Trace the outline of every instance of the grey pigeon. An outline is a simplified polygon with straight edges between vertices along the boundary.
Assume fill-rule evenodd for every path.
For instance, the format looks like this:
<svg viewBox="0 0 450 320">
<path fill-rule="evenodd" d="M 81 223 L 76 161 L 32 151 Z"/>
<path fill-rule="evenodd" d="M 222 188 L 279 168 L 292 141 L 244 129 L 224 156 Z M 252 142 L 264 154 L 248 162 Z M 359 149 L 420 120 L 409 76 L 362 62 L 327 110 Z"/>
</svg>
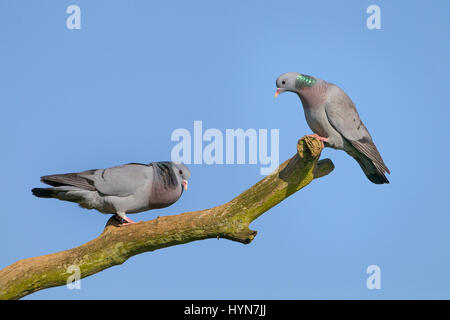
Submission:
<svg viewBox="0 0 450 320">
<path fill-rule="evenodd" d="M 78 203 L 82 208 L 94 209 L 106 214 L 116 214 L 119 219 L 123 219 L 129 224 L 134 222 L 126 216 L 126 213 L 136 213 L 152 209 L 168 207 L 177 201 L 183 193 L 183 189 L 187 191 L 187 181 L 190 177 L 190 171 L 183 163 L 173 162 L 153 162 L 149 164 L 132 163 L 105 169 L 97 169 L 74 173 L 50 175 L 41 177 L 41 182 L 53 186 L 49 188 L 35 188 L 31 190 L 35 196 L 43 198 L 54 198 Z"/>
<path fill-rule="evenodd" d="M 376 184 L 390 183 L 384 173 L 390 173 L 375 145 L 370 134 L 361 120 L 354 104 L 348 96 L 342 89 L 335 85 L 314 77 L 294 72 L 281 74 L 276 81 L 277 90 L 274 97 L 276 97 L 281 93 L 287 91 L 296 93 L 300 98 L 302 102 L 307 123 L 314 133 L 317 138 L 324 142 L 325 146 L 343 150 L 356 160 L 369 180 Z"/>
</svg>

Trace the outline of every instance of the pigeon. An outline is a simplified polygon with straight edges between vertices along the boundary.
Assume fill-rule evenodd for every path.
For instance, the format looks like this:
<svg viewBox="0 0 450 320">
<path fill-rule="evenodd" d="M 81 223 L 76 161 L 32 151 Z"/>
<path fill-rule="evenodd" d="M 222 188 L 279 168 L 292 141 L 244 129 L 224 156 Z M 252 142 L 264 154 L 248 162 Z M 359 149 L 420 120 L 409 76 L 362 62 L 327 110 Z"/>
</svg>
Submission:
<svg viewBox="0 0 450 320">
<path fill-rule="evenodd" d="M 95 209 L 104 214 L 114 214 L 119 221 L 124 222 L 120 225 L 126 225 L 135 223 L 125 215 L 129 213 L 136 213 L 152 209 L 168 207 L 177 201 L 187 188 L 190 175 L 190 171 L 183 163 L 166 161 L 162 162 L 153 162 L 149 164 L 131 163 L 104 169 L 89 170 L 77 173 L 71 173 L 42 176 L 40 181 L 53 187 L 49 188 L 35 188 L 31 191 L 36 197 L 45 198 L 53 198 L 78 203 L 82 208 Z"/>
<path fill-rule="evenodd" d="M 389 182 L 384 173 L 390 173 L 374 143 L 371 136 L 364 124 L 361 120 L 354 104 L 347 94 L 340 88 L 334 84 L 325 81 L 312 76 L 293 72 L 289 72 L 279 76 L 276 81 L 276 89 L 275 97 L 284 92 L 288 91 L 296 93 L 300 98 L 303 106 L 306 120 L 309 126 L 315 134 L 311 135 L 321 140 L 324 145 L 331 148 L 343 150 L 356 160 L 369 180 L 376 184 L 384 184 Z"/>
</svg>

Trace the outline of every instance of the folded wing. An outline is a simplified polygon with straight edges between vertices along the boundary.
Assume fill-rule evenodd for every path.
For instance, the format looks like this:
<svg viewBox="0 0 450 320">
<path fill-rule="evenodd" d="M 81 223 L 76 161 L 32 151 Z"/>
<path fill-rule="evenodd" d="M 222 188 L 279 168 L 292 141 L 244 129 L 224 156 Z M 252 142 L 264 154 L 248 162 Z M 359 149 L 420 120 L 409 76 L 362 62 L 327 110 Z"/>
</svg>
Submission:
<svg viewBox="0 0 450 320">
<path fill-rule="evenodd" d="M 104 195 L 124 197 L 134 194 L 141 188 L 148 184 L 148 179 L 151 178 L 153 173 L 151 165 L 132 163 L 124 165 L 105 169 L 88 170 L 83 172 L 52 175 L 41 177 L 41 181 L 54 187 L 63 186 L 73 186 L 84 190 L 97 191 Z"/>
<path fill-rule="evenodd" d="M 374 143 L 370 134 L 364 124 L 361 120 L 355 106 L 351 100 L 343 91 L 336 87 L 332 90 L 338 90 L 326 104 L 325 109 L 327 117 L 330 123 L 345 139 L 349 141 L 354 148 L 372 161 L 378 171 L 382 174 L 385 172 L 390 173 Z"/>
</svg>

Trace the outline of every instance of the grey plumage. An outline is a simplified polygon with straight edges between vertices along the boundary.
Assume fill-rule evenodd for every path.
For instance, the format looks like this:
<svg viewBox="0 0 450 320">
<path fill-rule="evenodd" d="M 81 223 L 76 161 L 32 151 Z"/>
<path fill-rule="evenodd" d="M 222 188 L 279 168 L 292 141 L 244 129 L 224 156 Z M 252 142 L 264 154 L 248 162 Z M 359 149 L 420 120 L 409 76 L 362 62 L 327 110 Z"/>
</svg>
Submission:
<svg viewBox="0 0 450 320">
<path fill-rule="evenodd" d="M 148 164 L 132 163 L 105 169 L 97 169 L 74 173 L 50 175 L 41 177 L 41 181 L 53 187 L 50 188 L 35 188 L 31 190 L 35 196 L 45 198 L 54 198 L 78 203 L 82 208 L 95 209 L 103 213 L 116 214 L 127 221 L 131 221 L 126 217 L 126 213 L 136 213 L 157 208 L 163 208 L 169 206 L 177 201 L 183 192 L 183 187 L 187 189 L 187 181 L 190 177 L 190 171 L 184 164 L 172 162 L 155 162 Z"/>
<path fill-rule="evenodd" d="M 293 72 L 280 75 L 276 82 L 277 90 L 277 94 L 287 91 L 295 92 L 301 99 L 304 110 L 306 120 L 313 132 L 322 137 L 327 138 L 325 145 L 336 149 L 341 149 L 345 151 L 356 160 L 370 181 L 377 184 L 390 183 L 384 173 L 390 173 L 375 145 L 370 134 L 364 124 L 361 120 L 354 104 L 348 96 L 342 89 L 335 85 L 314 77 Z"/>
</svg>

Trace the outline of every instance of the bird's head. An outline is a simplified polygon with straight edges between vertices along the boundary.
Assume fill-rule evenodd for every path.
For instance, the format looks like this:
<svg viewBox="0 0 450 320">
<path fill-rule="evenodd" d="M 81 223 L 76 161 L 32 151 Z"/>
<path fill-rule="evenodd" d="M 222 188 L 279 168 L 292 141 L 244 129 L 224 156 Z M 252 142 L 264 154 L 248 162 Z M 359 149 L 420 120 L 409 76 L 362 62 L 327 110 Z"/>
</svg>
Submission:
<svg viewBox="0 0 450 320">
<path fill-rule="evenodd" d="M 275 97 L 282 93 L 287 91 L 294 92 L 300 94 L 302 89 L 313 86 L 317 81 L 317 79 L 311 76 L 306 75 L 295 72 L 289 72 L 281 75 L 277 78 L 276 83 L 277 91 L 276 89 Z"/>
<path fill-rule="evenodd" d="M 174 169 L 178 177 L 179 176 L 180 177 L 182 184 L 183 189 L 186 190 L 188 189 L 188 181 L 190 178 L 191 174 L 189 169 L 181 162 L 174 162 Z"/>
</svg>

